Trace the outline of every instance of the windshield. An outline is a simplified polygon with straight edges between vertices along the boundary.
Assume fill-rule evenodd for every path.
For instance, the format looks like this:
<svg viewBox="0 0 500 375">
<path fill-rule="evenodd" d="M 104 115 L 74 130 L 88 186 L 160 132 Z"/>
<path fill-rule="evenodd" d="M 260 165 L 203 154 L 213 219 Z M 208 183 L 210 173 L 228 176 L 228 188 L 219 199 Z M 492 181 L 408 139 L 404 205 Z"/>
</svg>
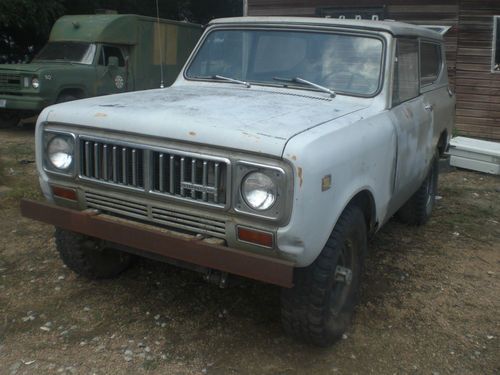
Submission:
<svg viewBox="0 0 500 375">
<path fill-rule="evenodd" d="M 208 35 L 186 72 L 187 78 L 213 79 L 217 75 L 247 82 L 299 87 L 306 89 L 316 89 L 310 85 L 301 84 L 300 81 L 306 80 L 339 93 L 366 96 L 375 95 L 379 86 L 383 53 L 383 44 L 381 40 L 373 37 L 357 36 L 352 35 L 302 31 L 258 30 L 215 30 Z"/>
<path fill-rule="evenodd" d="M 49 42 L 39 53 L 35 58 L 34 61 L 63 61 L 87 64 L 92 64 L 96 50 L 96 44 L 77 42 Z"/>
</svg>

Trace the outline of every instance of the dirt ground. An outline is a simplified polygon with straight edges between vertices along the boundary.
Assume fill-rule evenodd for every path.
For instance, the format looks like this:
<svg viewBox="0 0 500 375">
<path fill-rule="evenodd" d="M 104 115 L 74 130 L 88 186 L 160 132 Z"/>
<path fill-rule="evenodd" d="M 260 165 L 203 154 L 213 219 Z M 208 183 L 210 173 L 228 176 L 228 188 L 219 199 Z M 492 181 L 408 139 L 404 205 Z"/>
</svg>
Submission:
<svg viewBox="0 0 500 375">
<path fill-rule="evenodd" d="M 347 335 L 332 348 L 320 349 L 303 345 L 286 337 L 279 324 L 279 288 L 249 281 L 240 286 L 222 290 L 202 282 L 200 275 L 148 260 L 142 260 L 118 279 L 96 282 L 80 278 L 63 266 L 56 253 L 52 236 L 54 228 L 22 218 L 19 213 L 19 198 L 26 197 L 41 199 L 34 165 L 33 126 L 0 131 L 0 374 L 344 374 L 500 374 L 500 178 L 472 172 L 454 171 L 440 175 L 439 199 L 433 217 L 427 225 L 419 228 L 405 226 L 394 220 L 388 223 L 371 242 L 360 304 Z"/>
</svg>

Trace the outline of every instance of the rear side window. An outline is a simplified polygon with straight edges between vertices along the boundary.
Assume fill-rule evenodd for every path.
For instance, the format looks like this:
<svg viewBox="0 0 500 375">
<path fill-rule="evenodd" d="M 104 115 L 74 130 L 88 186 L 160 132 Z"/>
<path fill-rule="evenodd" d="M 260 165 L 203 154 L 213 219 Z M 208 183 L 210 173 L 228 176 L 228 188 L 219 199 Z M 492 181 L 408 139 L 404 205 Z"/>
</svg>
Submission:
<svg viewBox="0 0 500 375">
<path fill-rule="evenodd" d="M 435 82 L 438 78 L 441 68 L 442 61 L 441 56 L 441 49 L 440 45 L 433 43 L 425 42 L 421 42 L 421 55 L 420 59 L 421 73 L 421 86 L 429 85 Z"/>
<path fill-rule="evenodd" d="M 392 104 L 395 106 L 401 103 L 419 96 L 419 73 L 418 44 L 418 40 L 406 39 L 398 39 L 397 42 L 395 64 L 394 68 L 393 95 Z"/>
</svg>

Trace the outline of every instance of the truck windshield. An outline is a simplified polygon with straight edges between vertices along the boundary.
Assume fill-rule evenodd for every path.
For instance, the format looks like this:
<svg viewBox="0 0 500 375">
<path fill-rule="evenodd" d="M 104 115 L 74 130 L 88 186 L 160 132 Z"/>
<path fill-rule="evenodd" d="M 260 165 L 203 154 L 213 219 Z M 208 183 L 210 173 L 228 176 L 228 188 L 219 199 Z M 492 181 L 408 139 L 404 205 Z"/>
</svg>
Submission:
<svg viewBox="0 0 500 375">
<path fill-rule="evenodd" d="M 86 64 L 92 64 L 96 50 L 96 45 L 91 43 L 75 42 L 49 42 L 38 54 L 33 61 L 63 61 Z"/>
<path fill-rule="evenodd" d="M 333 92 L 359 96 L 370 96 L 376 93 L 380 84 L 382 71 L 383 45 L 381 40 L 374 37 L 323 32 L 266 30 L 226 30 L 214 30 L 206 38 L 186 71 L 186 78 L 191 79 L 213 79 L 216 75 L 251 83 L 279 85 L 311 90 L 317 90 L 314 86 L 299 83 L 305 80 L 329 89 Z"/>
</svg>

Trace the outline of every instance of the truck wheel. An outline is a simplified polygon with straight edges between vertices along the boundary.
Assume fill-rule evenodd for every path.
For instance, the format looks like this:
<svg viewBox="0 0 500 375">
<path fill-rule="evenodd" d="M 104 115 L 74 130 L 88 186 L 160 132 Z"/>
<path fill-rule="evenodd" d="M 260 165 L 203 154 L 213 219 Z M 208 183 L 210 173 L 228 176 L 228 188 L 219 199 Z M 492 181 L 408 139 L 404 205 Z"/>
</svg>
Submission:
<svg viewBox="0 0 500 375">
<path fill-rule="evenodd" d="M 82 235 L 56 228 L 55 237 L 56 247 L 64 263 L 72 270 L 78 274 L 90 279 L 111 278 L 116 276 L 123 272 L 131 265 L 132 259 L 132 255 L 113 249 L 104 246 L 104 242 Z"/>
<path fill-rule="evenodd" d="M 294 278 L 294 287 L 290 289 L 282 289 L 281 310 L 283 327 L 287 333 L 301 340 L 320 346 L 326 346 L 330 345 L 340 338 L 345 331 L 350 321 L 359 296 L 359 289 L 364 257 L 367 249 L 367 232 L 365 218 L 360 208 L 353 205 L 347 207 L 339 219 L 330 237 L 318 258 L 308 267 L 295 269 Z"/>
<path fill-rule="evenodd" d="M 436 153 L 432 161 L 430 171 L 420 187 L 408 201 L 401 207 L 397 213 L 397 217 L 403 222 L 412 225 L 423 225 L 429 220 L 434 206 L 436 194 L 437 194 L 439 169 L 439 155 Z"/>
<path fill-rule="evenodd" d="M 7 129 L 5 128 L 10 128 L 15 126 L 19 123 L 20 119 L 20 117 L 17 112 L 13 111 L 0 111 L 0 128 Z"/>
</svg>

